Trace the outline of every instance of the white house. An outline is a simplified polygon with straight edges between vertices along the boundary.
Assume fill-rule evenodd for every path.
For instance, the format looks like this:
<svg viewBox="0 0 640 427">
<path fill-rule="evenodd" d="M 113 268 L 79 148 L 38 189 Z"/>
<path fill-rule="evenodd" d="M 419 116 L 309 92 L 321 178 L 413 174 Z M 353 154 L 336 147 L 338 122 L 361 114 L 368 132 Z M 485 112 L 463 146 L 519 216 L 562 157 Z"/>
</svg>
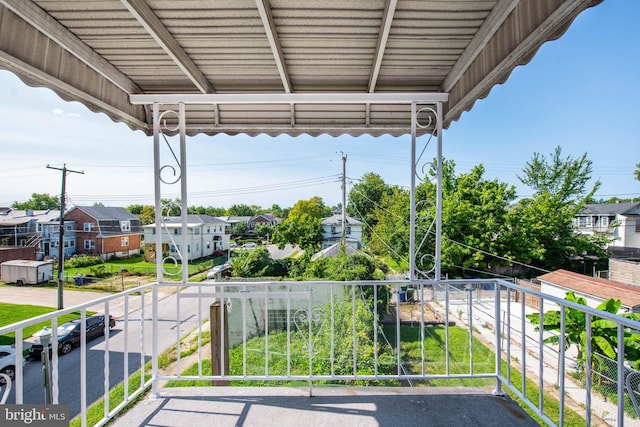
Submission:
<svg viewBox="0 0 640 427">
<path fill-rule="evenodd" d="M 584 275 L 564 270 L 557 270 L 538 277 L 540 281 L 542 293 L 549 294 L 564 299 L 568 291 L 572 291 L 576 296 L 585 298 L 588 306 L 594 308 L 607 299 L 612 298 L 622 301 L 620 312 L 640 312 L 640 287 L 632 286 L 620 283 Z M 545 310 L 556 310 L 559 306 L 545 301 Z"/>
<path fill-rule="evenodd" d="M 580 234 L 595 234 L 599 233 L 604 234 L 612 238 L 614 240 L 610 243 L 610 247 L 630 248 L 640 248 L 640 202 L 631 202 L 627 203 L 595 204 L 587 204 L 574 218 L 574 224 Z"/>
<path fill-rule="evenodd" d="M 207 215 L 188 214 L 187 219 L 187 246 L 188 261 L 212 255 L 216 251 L 225 251 L 229 249 L 230 236 L 226 221 Z M 168 217 L 163 220 L 162 249 L 163 256 L 169 256 L 177 257 L 182 244 L 182 217 Z M 155 259 L 155 245 L 156 233 L 155 224 L 144 225 L 145 256 L 148 260 Z"/>
<path fill-rule="evenodd" d="M 323 238 L 322 245 L 322 249 L 325 249 L 341 241 L 343 227 L 341 214 L 335 214 L 322 220 L 322 232 Z M 362 239 L 362 222 L 349 216 L 346 216 L 345 221 L 345 245 L 358 249 L 363 246 Z"/>
</svg>

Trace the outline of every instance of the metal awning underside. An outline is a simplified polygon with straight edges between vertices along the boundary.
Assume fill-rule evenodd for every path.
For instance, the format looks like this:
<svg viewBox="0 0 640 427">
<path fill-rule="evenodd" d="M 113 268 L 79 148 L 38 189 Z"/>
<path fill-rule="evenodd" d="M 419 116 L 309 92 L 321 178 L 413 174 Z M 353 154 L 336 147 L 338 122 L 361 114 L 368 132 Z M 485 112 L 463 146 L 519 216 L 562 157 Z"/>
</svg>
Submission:
<svg viewBox="0 0 640 427">
<path fill-rule="evenodd" d="M 268 134 L 344 134 L 399 135 L 411 132 L 410 106 L 405 103 L 367 102 L 367 94 L 396 93 L 422 93 L 449 94 L 444 110 L 445 128 L 487 94 L 494 85 L 505 81 L 515 66 L 527 63 L 544 42 L 559 37 L 580 12 L 602 0 L 438 0 L 302 0 L 105 0 L 0 0 L 0 66 L 17 74 L 26 84 L 49 87 L 65 99 L 77 101 L 118 121 L 150 134 L 152 129 L 150 106 L 132 104 L 130 94 L 208 94 L 206 103 L 187 105 L 187 133 Z M 322 98 L 322 94 L 345 94 L 350 101 L 362 93 L 362 102 L 295 102 L 303 93 Z M 223 102 L 237 95 L 277 95 L 280 103 Z"/>
</svg>

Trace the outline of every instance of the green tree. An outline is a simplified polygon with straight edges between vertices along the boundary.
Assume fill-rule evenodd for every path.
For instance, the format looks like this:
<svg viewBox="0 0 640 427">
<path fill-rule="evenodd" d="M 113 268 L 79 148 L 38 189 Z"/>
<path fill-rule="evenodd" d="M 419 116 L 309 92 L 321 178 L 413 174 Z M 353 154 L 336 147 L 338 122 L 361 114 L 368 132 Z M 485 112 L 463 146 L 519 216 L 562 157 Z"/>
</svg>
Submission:
<svg viewBox="0 0 640 427">
<path fill-rule="evenodd" d="M 239 277 L 261 277 L 265 275 L 271 266 L 271 261 L 268 250 L 264 247 L 260 246 L 252 250 L 238 251 L 231 259 L 231 264 L 233 271 L 233 275 Z"/>
<path fill-rule="evenodd" d="M 322 239 L 322 230 L 321 219 L 312 216 L 306 213 L 296 214 L 297 215 L 290 214 L 288 218 L 276 226 L 273 233 L 272 242 L 278 245 L 281 250 L 286 243 L 298 245 L 304 250 L 311 252 L 317 251 L 320 247 Z"/>
<path fill-rule="evenodd" d="M 11 206 L 13 209 L 24 210 L 39 210 L 60 209 L 60 201 L 59 197 L 51 196 L 46 193 L 32 193 L 31 198 L 24 202 L 20 202 L 14 201 Z"/>
<path fill-rule="evenodd" d="M 377 219 L 367 246 L 372 253 L 379 255 L 387 255 L 397 261 L 407 261 L 409 252 L 410 202 L 410 195 L 408 191 L 396 187 L 388 194 L 383 194 L 379 204 L 374 211 L 373 214 Z"/>
<path fill-rule="evenodd" d="M 248 231 L 248 226 L 246 222 L 242 221 L 235 224 L 232 229 L 232 234 L 237 235 L 243 235 L 247 233 Z"/>
<path fill-rule="evenodd" d="M 586 153 L 578 158 L 573 158 L 572 156 L 562 157 L 562 149 L 558 145 L 549 158 L 536 152 L 523 170 L 523 175 L 518 177 L 521 182 L 534 190 L 534 197 L 545 193 L 553 196 L 563 203 L 572 202 L 577 205 L 591 198 L 600 186 L 600 180 L 596 181 L 591 190 L 587 190 L 587 184 L 591 180 L 592 168 L 592 161 L 588 159 Z"/>
<path fill-rule="evenodd" d="M 297 201 L 292 208 L 287 218 L 276 226 L 273 233 L 272 242 L 283 248 L 286 243 L 295 244 L 299 245 L 303 249 L 312 252 L 319 250 L 322 239 L 322 228 L 321 219 L 330 214 L 330 209 L 324 203 L 322 198 L 315 196 L 310 199 Z"/>
<path fill-rule="evenodd" d="M 636 164 L 636 169 L 634 173 L 635 175 L 636 180 L 640 181 L 640 163 Z"/>
<path fill-rule="evenodd" d="M 350 215 L 363 221 L 366 225 L 363 229 L 363 240 L 368 243 L 371 239 L 371 229 L 377 224 L 378 220 L 376 213 L 384 195 L 388 195 L 392 193 L 393 187 L 387 185 L 381 177 L 373 172 L 369 172 L 364 175 L 358 183 L 353 186 L 349 193 L 347 211 Z"/>
<path fill-rule="evenodd" d="M 598 180 L 589 190 L 587 184 L 591 178 L 592 164 L 585 154 L 576 159 L 569 156 L 563 159 L 560 147 L 557 147 L 549 160 L 536 152 L 523 171 L 524 175 L 518 178 L 535 191 L 530 199 L 523 199 L 507 213 L 507 218 L 514 241 L 527 251 L 520 256 L 518 260 L 549 270 L 564 268 L 572 269 L 572 257 L 578 254 L 599 254 L 604 256 L 604 246 L 607 240 L 600 236 L 589 236 L 576 233 L 573 224 L 573 218 L 592 197 L 600 184 Z"/>
<path fill-rule="evenodd" d="M 256 211 L 251 206 L 244 204 L 232 204 L 227 210 L 227 215 L 232 216 L 252 216 L 256 215 Z"/>
<path fill-rule="evenodd" d="M 274 228 L 275 227 L 270 224 L 262 223 L 257 223 L 254 228 L 255 233 L 261 237 L 265 237 L 269 235 L 273 234 Z"/>
</svg>

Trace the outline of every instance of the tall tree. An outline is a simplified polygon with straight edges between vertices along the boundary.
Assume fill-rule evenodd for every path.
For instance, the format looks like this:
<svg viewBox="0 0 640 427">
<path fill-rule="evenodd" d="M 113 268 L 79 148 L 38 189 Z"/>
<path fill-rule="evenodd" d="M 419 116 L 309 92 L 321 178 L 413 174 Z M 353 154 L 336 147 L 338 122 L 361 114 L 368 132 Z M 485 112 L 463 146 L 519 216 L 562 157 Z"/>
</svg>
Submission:
<svg viewBox="0 0 640 427">
<path fill-rule="evenodd" d="M 24 210 L 37 210 L 60 209 L 60 201 L 59 197 L 51 196 L 46 193 L 32 193 L 31 198 L 24 202 L 20 202 L 14 201 L 11 206 L 13 209 Z"/>
<path fill-rule="evenodd" d="M 352 187 L 349 193 L 347 208 L 347 212 L 354 217 L 359 219 L 366 224 L 363 230 L 363 237 L 365 242 L 371 241 L 371 230 L 377 223 L 377 218 L 376 211 L 379 207 L 384 195 L 391 195 L 393 188 L 385 183 L 382 177 L 372 172 L 364 174 L 359 182 Z"/>
<path fill-rule="evenodd" d="M 526 165 L 523 171 L 523 175 L 518 177 L 521 182 L 534 190 L 534 196 L 544 193 L 548 193 L 558 199 L 561 203 L 570 202 L 579 203 L 590 199 L 600 186 L 600 180 L 596 181 L 591 190 L 587 190 L 587 184 L 591 180 L 592 168 L 592 161 L 588 159 L 586 153 L 576 159 L 571 156 L 563 158 L 561 146 L 557 146 L 549 158 L 536 152 Z"/>
<path fill-rule="evenodd" d="M 562 157 L 561 148 L 557 147 L 548 160 L 546 156 L 536 153 L 523 170 L 524 175 L 518 178 L 535 191 L 531 198 L 520 200 L 516 206 L 508 212 L 508 220 L 513 234 L 519 236 L 529 253 L 520 260 L 550 270 L 561 268 L 571 268 L 571 257 L 584 253 L 604 255 L 603 246 L 605 242 L 600 238 L 577 234 L 574 229 L 573 218 L 593 195 L 601 183 L 597 180 L 590 190 L 587 186 L 591 178 L 592 162 L 586 157 L 586 153 L 575 159 L 570 156 Z"/>
<path fill-rule="evenodd" d="M 273 233 L 272 241 L 281 248 L 287 243 L 296 244 L 302 248 L 311 252 L 319 249 L 322 239 L 322 228 L 321 219 L 330 214 L 330 209 L 324 203 L 322 198 L 315 196 L 308 200 L 300 200 L 294 204 L 287 218 L 282 222 L 277 225 Z"/>
<path fill-rule="evenodd" d="M 636 180 L 640 181 L 640 163 L 636 164 L 636 169 L 634 173 L 635 175 Z"/>
<path fill-rule="evenodd" d="M 255 211 L 252 207 L 245 204 L 232 204 L 227 210 L 227 215 L 234 216 L 252 216 L 257 215 Z"/>
</svg>

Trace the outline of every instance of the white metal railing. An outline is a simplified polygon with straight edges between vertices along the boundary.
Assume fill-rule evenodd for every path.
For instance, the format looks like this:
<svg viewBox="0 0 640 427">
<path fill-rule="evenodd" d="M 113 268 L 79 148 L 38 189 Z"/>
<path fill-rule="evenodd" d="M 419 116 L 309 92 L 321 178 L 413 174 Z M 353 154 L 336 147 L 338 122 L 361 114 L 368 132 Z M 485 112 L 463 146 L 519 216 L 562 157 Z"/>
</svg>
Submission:
<svg viewBox="0 0 640 427">
<path fill-rule="evenodd" d="M 541 299 L 539 313 L 553 309 L 583 312 L 586 325 L 586 343 L 591 342 L 591 327 L 597 317 L 616 323 L 619 338 L 640 328 L 640 323 L 498 280 L 452 280 L 448 281 L 328 282 L 243 282 L 162 283 L 144 286 L 1 328 L 0 335 L 15 333 L 17 354 L 22 354 L 29 346 L 28 328 L 43 321 L 50 322 L 55 349 L 57 327 L 65 314 L 77 312 L 83 320 L 94 312 L 116 315 L 118 325 L 102 340 L 86 341 L 84 326 L 79 348 L 64 356 L 52 351 L 52 403 L 69 404 L 71 416 L 79 415 L 85 426 L 88 408 L 101 399 L 105 402 L 100 426 L 151 387 L 151 394 L 159 394 L 160 382 L 205 381 L 211 383 L 284 383 L 304 381 L 309 384 L 331 383 L 408 384 L 415 386 L 437 386 L 445 382 L 471 380 L 475 384 L 494 385 L 496 395 L 506 392 L 516 397 L 549 425 L 564 425 L 567 412 L 566 399 L 572 398 L 585 408 L 581 415 L 589 426 L 595 420 L 615 425 L 634 425 L 636 417 L 629 395 L 638 392 L 635 379 L 624 382 L 631 371 L 625 368 L 623 338 L 618 341 L 616 360 L 607 362 L 607 396 L 600 397 L 599 379 L 594 385 L 594 350 L 587 344 L 585 363 L 578 367 L 574 348 L 565 346 L 564 330 L 560 331 L 560 347 L 543 344 L 551 332 L 536 329 L 526 316 L 535 311 L 525 305 L 525 293 Z M 40 361 L 31 361 L 23 366 L 19 362 L 7 403 L 46 403 Z M 187 342 L 195 349 L 191 356 L 175 352 L 176 361 L 168 367 L 159 367 L 160 353 Z M 548 406 L 543 394 L 557 385 L 557 406 Z"/>
</svg>

